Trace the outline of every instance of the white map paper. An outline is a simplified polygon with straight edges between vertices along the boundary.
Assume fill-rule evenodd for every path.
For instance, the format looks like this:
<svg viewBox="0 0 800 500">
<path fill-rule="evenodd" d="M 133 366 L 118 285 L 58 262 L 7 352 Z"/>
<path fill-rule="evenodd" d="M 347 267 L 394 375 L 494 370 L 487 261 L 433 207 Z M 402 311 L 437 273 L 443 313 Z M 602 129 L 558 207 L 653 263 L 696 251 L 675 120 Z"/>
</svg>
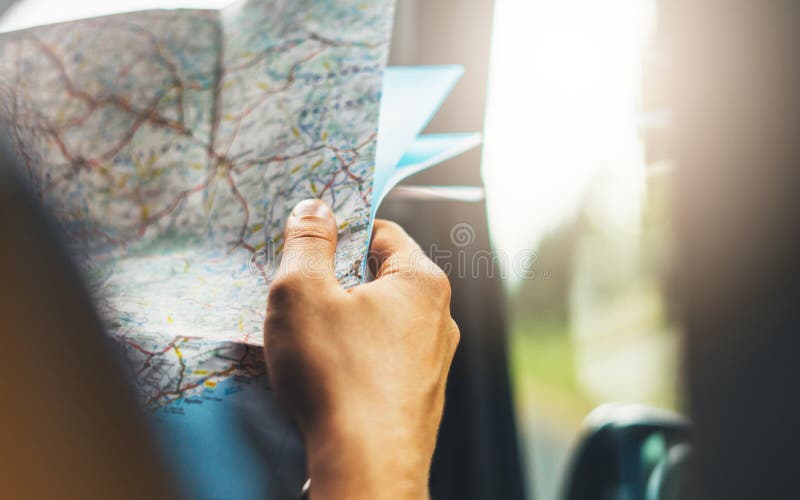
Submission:
<svg viewBox="0 0 800 500">
<path fill-rule="evenodd" d="M 141 391 L 145 408 L 170 426 L 196 411 L 205 404 L 229 410 L 242 403 L 240 394 L 265 385 L 263 358 L 250 345 L 260 345 L 270 273 L 280 256 L 285 219 L 298 201 L 317 196 L 334 207 L 340 230 L 335 271 L 344 287 L 359 283 L 368 238 L 382 72 L 385 66 L 392 19 L 392 0 L 244 0 L 220 11 L 156 10 L 51 25 L 3 35 L 0 39 L 0 109 L 36 193 L 56 217 L 85 267 L 111 334 L 123 345 Z M 219 437 L 189 435 L 174 447 L 195 446 L 199 469 L 220 459 L 201 453 L 219 446 Z M 302 460 L 297 438 L 277 433 L 269 453 L 280 458 L 281 447 L 293 447 Z M 247 486 L 210 481 L 202 487 L 222 497 Z M 288 426 L 279 412 L 270 417 L 279 429 Z M 302 471 L 290 473 L 292 489 Z M 253 493 L 279 487 L 252 486 Z"/>
</svg>

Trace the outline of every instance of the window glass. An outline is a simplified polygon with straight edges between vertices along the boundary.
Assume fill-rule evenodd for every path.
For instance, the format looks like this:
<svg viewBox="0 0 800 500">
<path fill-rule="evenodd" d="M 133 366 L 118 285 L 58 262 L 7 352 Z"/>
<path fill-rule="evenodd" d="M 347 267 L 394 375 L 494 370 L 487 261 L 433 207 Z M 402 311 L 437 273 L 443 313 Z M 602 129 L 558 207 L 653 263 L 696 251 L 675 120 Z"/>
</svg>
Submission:
<svg viewBox="0 0 800 500">
<path fill-rule="evenodd" d="M 510 262 L 521 253 L 529 254 L 526 267 L 513 269 L 505 283 L 510 326 L 511 373 L 528 476 L 536 498 L 555 498 L 584 416 L 593 408 L 607 401 L 626 401 L 680 410 L 677 358 L 680 349 L 676 318 L 675 279 L 670 212 L 671 166 L 660 153 L 659 142 L 667 122 L 656 74 L 662 71 L 653 32 L 655 14 L 653 1 L 565 0 L 497 0 L 495 10 L 483 168 L 493 245 Z"/>
</svg>

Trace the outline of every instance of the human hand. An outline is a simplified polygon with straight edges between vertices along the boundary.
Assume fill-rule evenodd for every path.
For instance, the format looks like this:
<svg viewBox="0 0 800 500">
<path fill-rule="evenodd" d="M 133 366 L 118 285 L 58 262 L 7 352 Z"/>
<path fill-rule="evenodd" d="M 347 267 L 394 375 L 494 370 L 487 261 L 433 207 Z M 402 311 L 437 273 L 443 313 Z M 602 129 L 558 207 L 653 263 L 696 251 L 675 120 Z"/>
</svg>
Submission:
<svg viewBox="0 0 800 500">
<path fill-rule="evenodd" d="M 306 200 L 296 206 L 286 225 L 284 252 L 277 275 L 270 288 L 265 325 L 265 351 L 270 381 L 277 396 L 297 424 L 306 443 L 313 498 L 419 499 L 428 497 L 428 474 L 442 412 L 446 379 L 459 338 L 459 331 L 449 313 L 450 289 L 446 274 L 424 255 L 419 247 L 396 223 L 376 220 L 369 262 L 376 280 L 344 291 L 337 281 L 333 270 L 338 227 L 330 208 L 319 200 Z"/>
</svg>

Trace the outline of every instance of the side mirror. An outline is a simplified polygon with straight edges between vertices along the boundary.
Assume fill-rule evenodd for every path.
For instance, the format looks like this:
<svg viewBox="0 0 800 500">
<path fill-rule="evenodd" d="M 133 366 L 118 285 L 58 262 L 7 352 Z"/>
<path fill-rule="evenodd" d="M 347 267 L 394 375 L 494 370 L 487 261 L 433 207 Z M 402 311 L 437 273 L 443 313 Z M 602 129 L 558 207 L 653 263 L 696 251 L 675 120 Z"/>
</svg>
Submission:
<svg viewBox="0 0 800 500">
<path fill-rule="evenodd" d="M 632 404 L 611 403 L 599 407 L 591 412 L 585 422 L 586 429 L 573 458 L 565 484 L 562 500 L 677 500 L 684 497 L 684 487 L 688 461 L 691 455 L 691 447 L 689 443 L 689 423 L 683 417 L 668 411 Z"/>
</svg>

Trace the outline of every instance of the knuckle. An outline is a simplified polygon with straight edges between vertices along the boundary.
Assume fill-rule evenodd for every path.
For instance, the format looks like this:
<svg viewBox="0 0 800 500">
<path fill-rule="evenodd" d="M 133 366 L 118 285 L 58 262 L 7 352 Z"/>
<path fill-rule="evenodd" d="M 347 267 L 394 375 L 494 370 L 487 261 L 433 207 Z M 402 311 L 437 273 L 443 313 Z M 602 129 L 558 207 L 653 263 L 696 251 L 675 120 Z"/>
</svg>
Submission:
<svg viewBox="0 0 800 500">
<path fill-rule="evenodd" d="M 268 294 L 268 303 L 272 309 L 277 308 L 285 308 L 292 304 L 300 293 L 303 286 L 303 276 L 297 272 L 289 272 L 275 279 L 270 286 Z"/>
<path fill-rule="evenodd" d="M 445 296 L 449 298 L 451 289 L 449 279 L 446 273 L 438 266 L 426 255 L 421 252 L 409 256 L 408 260 L 401 263 L 401 267 L 408 273 L 408 277 L 412 278 L 417 281 L 426 288 L 428 292 L 438 296 Z"/>
<path fill-rule="evenodd" d="M 396 238 L 389 232 L 382 230 L 378 230 L 373 234 L 370 250 L 377 257 L 383 257 L 390 256 L 395 248 Z"/>
<path fill-rule="evenodd" d="M 372 242 L 373 249 L 384 249 L 388 250 L 400 247 L 413 247 L 417 245 L 400 225 L 391 221 L 380 219 L 376 219 L 373 229 Z"/>
<path fill-rule="evenodd" d="M 346 298 L 353 304 L 354 304 L 357 310 L 369 310 L 373 305 L 374 298 L 373 294 L 367 293 L 362 287 L 355 287 L 347 290 Z"/>
<path fill-rule="evenodd" d="M 279 351 L 282 346 L 285 342 L 286 337 L 285 333 L 291 330 L 292 324 L 291 317 L 281 310 L 268 312 L 264 321 L 264 345 L 265 353 L 269 356 Z"/>
<path fill-rule="evenodd" d="M 449 279 L 443 271 L 432 263 L 427 273 L 427 280 L 430 284 L 433 294 L 449 304 L 452 291 Z"/>
<path fill-rule="evenodd" d="M 389 253 L 386 249 L 391 241 L 390 236 L 386 234 L 381 230 L 377 230 L 372 238 L 371 247 L 371 251 L 378 257 L 382 256 L 384 253 L 388 255 Z"/>
<path fill-rule="evenodd" d="M 333 242 L 333 235 L 330 229 L 326 226 L 321 224 L 312 223 L 310 224 L 301 224 L 287 228 L 286 233 L 286 239 L 303 241 L 301 240 L 320 240 L 326 242 Z"/>
<path fill-rule="evenodd" d="M 454 352 L 460 342 L 461 336 L 460 328 L 458 326 L 455 321 L 451 318 L 449 321 L 449 336 L 451 343 L 452 349 Z"/>
</svg>

